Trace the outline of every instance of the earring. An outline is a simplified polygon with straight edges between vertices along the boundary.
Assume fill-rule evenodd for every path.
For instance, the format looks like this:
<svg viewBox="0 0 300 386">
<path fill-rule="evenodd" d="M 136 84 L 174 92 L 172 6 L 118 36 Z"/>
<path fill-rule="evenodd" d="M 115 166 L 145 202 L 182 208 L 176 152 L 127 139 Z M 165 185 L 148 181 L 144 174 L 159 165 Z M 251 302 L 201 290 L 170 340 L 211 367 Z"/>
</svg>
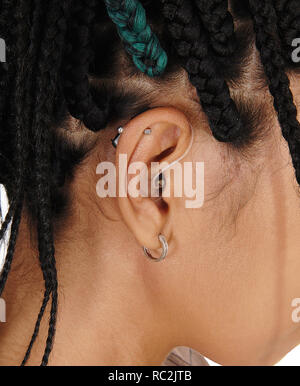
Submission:
<svg viewBox="0 0 300 386">
<path fill-rule="evenodd" d="M 161 196 L 166 186 L 166 179 L 164 173 L 160 173 L 154 180 L 154 188 L 159 194 Z"/>
<path fill-rule="evenodd" d="M 113 139 L 112 140 L 112 144 L 114 148 L 117 148 L 118 144 L 119 141 L 121 136 L 124 131 L 124 129 L 125 128 L 121 127 L 119 129 L 118 127 L 118 132 L 117 136 Z"/>
<path fill-rule="evenodd" d="M 166 257 L 168 253 L 168 243 L 165 237 L 161 234 L 158 237 L 161 244 L 162 249 L 162 253 L 160 257 L 158 258 L 154 258 L 150 252 L 146 247 L 143 247 L 143 249 L 145 256 L 149 259 L 154 262 L 159 262 L 163 261 Z"/>
<path fill-rule="evenodd" d="M 111 141 L 114 148 L 117 148 L 119 141 L 121 136 L 124 131 L 124 129 L 123 127 L 119 127 L 118 129 L 118 133 L 116 137 L 113 139 Z M 144 135 L 151 135 L 152 133 L 152 129 L 149 128 L 144 130 Z"/>
</svg>

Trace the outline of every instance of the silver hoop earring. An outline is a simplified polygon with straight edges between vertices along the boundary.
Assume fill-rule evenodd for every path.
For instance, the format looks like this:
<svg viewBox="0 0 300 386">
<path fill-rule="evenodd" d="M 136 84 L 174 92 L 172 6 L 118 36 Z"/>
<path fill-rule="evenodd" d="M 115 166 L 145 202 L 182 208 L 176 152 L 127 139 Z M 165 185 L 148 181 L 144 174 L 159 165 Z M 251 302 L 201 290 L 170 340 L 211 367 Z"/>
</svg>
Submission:
<svg viewBox="0 0 300 386">
<path fill-rule="evenodd" d="M 168 243 L 165 237 L 161 234 L 158 236 L 160 243 L 161 241 L 162 252 L 161 256 L 158 258 L 153 257 L 149 250 L 145 247 L 143 247 L 143 250 L 146 257 L 155 262 L 159 262 L 163 261 L 166 257 L 168 253 Z"/>
</svg>

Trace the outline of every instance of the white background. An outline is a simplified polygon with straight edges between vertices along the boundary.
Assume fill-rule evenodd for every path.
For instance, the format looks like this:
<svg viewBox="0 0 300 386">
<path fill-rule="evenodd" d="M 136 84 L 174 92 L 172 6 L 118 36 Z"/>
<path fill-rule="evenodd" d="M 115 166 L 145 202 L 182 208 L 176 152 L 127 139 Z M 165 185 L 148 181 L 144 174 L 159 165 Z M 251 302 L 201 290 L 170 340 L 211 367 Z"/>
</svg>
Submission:
<svg viewBox="0 0 300 386">
<path fill-rule="evenodd" d="M 276 366 L 300 366 L 300 345 L 299 345 L 283 358 Z M 218 364 L 206 358 L 210 366 L 219 366 Z"/>
<path fill-rule="evenodd" d="M 299 366 L 300 364 L 300 345 L 293 350 L 284 358 L 275 366 Z M 0 184 L 0 206 L 2 210 L 4 216 L 7 210 L 7 201 L 5 193 Z M 4 251 L 5 253 L 3 246 L 0 246 L 0 270 L 1 268 L 3 263 L 4 257 Z M 207 359 L 207 360 L 211 366 L 219 366 L 219 365 Z"/>
</svg>

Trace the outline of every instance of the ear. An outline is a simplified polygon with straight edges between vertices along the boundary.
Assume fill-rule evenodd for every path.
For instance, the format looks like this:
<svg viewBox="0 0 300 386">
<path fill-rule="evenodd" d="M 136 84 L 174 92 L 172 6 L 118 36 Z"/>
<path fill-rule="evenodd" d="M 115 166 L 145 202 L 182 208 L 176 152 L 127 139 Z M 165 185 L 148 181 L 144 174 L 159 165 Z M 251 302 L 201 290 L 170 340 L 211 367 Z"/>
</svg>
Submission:
<svg viewBox="0 0 300 386">
<path fill-rule="evenodd" d="M 155 250 L 161 248 L 158 237 L 161 233 L 169 240 L 172 234 L 172 225 L 170 221 L 170 209 L 173 198 L 171 196 L 167 197 L 153 198 L 153 193 L 149 184 L 148 194 L 144 194 L 143 184 L 139 182 L 140 195 L 133 195 L 129 188 L 138 177 L 140 181 L 151 180 L 154 175 L 151 167 L 153 162 L 160 163 L 164 165 L 173 165 L 177 160 L 182 161 L 190 148 L 192 139 L 192 131 L 187 117 L 180 111 L 174 108 L 156 108 L 147 111 L 134 118 L 126 125 L 118 143 L 116 158 L 118 189 L 120 196 L 118 200 L 121 213 L 124 221 L 133 233 L 140 245 Z M 166 184 L 172 185 L 170 173 L 164 173 Z M 173 187 L 169 185 L 169 192 L 173 191 Z"/>
</svg>

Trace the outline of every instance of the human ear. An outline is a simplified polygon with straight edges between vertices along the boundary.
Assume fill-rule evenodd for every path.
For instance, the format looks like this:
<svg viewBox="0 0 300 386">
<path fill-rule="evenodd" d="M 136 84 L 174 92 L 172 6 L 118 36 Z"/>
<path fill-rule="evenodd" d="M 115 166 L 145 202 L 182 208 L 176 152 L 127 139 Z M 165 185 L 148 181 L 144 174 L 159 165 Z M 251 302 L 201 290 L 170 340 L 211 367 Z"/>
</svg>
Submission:
<svg viewBox="0 0 300 386">
<path fill-rule="evenodd" d="M 171 193 L 174 189 L 173 182 L 166 172 L 168 166 L 180 161 L 184 158 L 191 146 L 192 134 L 190 123 L 184 113 L 174 108 L 156 108 L 147 111 L 134 118 L 124 127 L 117 146 L 116 158 L 118 189 L 119 193 L 118 202 L 123 219 L 141 245 L 153 250 L 160 249 L 159 235 L 163 234 L 168 239 L 172 234 L 172 225 L 170 221 L 170 207 L 173 197 L 153 197 L 153 191 L 158 180 L 158 189 L 165 188 L 159 182 L 163 181 L 169 188 Z M 131 186 L 139 186 L 140 194 L 132 194 Z M 163 164 L 162 173 L 157 172 L 157 163 Z M 156 170 L 150 170 L 155 162 Z M 145 195 L 145 184 L 148 189 Z"/>
</svg>

